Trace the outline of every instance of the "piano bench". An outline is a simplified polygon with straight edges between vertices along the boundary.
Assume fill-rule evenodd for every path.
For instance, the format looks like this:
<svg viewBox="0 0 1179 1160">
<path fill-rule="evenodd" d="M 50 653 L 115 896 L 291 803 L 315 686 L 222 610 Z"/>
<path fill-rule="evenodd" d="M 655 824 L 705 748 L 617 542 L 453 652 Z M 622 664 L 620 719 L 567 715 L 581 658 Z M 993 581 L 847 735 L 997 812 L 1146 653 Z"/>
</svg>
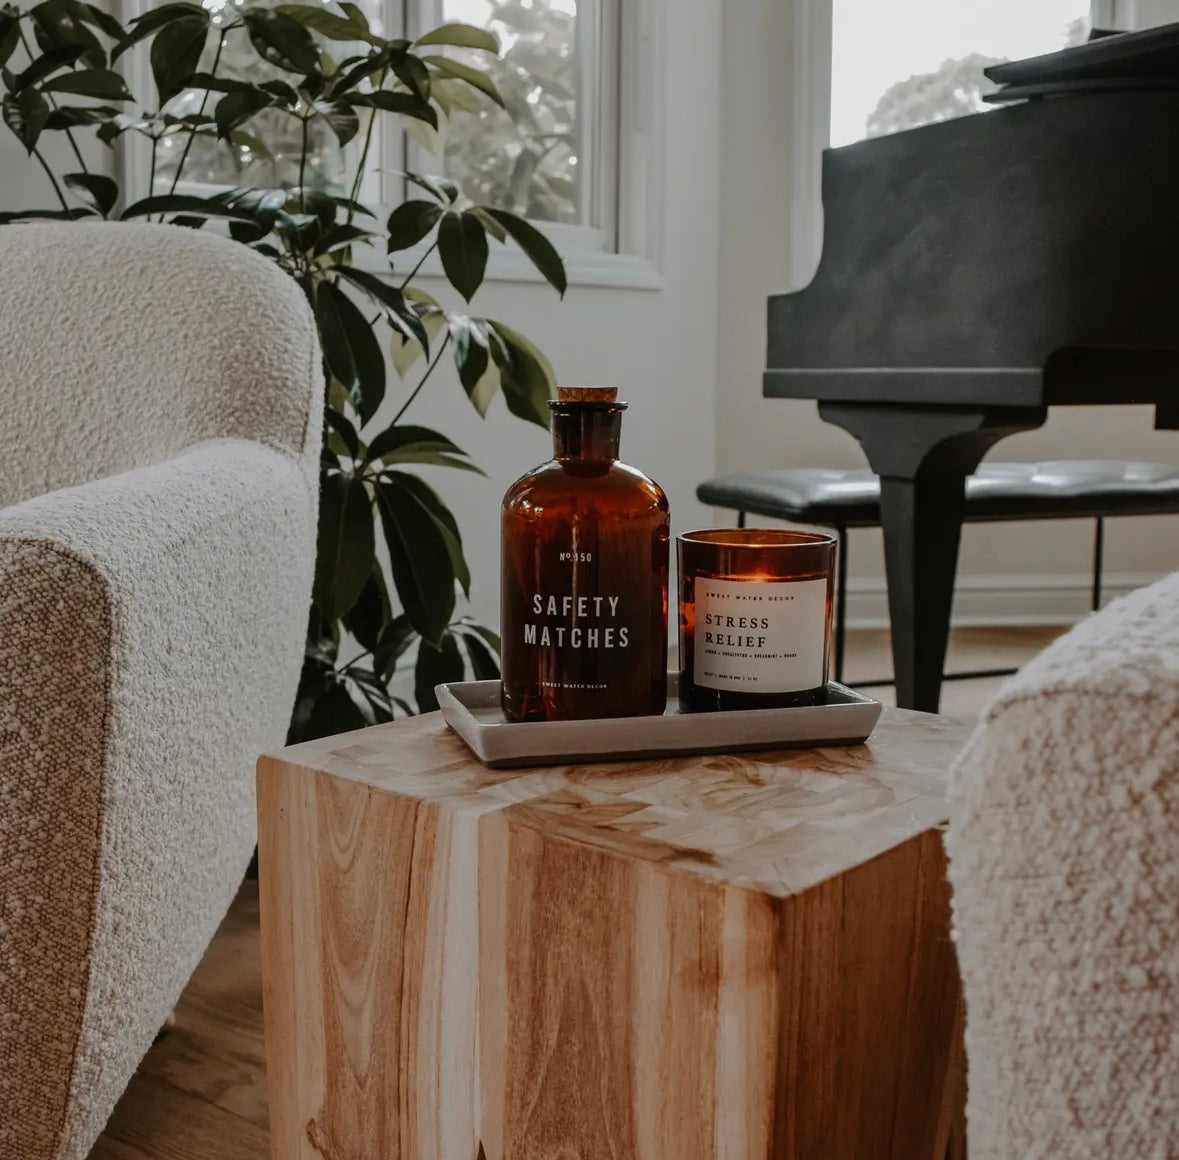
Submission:
<svg viewBox="0 0 1179 1160">
<path fill-rule="evenodd" d="M 1100 607 L 1103 560 L 1104 518 L 1115 515 L 1179 514 L 1179 469 L 1164 464 L 1109 460 L 1086 460 L 1037 463 L 984 463 L 966 482 L 965 522 L 988 522 L 1089 517 L 1095 521 L 1091 608 Z M 748 514 L 835 529 L 839 540 L 835 633 L 835 678 L 842 680 L 846 635 L 847 529 L 881 526 L 879 477 L 867 469 L 790 468 L 727 475 L 698 485 L 697 498 L 706 505 L 737 511 L 739 526 L 745 527 Z M 988 670 L 945 674 L 945 680 L 1008 675 L 1012 670 Z M 859 686 L 890 685 L 893 680 L 858 681 Z"/>
</svg>

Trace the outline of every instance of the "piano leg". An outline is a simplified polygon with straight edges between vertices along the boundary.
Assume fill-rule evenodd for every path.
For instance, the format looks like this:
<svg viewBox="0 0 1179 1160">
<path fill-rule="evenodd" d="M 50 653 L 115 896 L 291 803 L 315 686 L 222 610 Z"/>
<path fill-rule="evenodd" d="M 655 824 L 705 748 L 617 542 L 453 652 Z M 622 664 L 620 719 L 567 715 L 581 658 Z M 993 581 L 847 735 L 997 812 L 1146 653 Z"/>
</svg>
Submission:
<svg viewBox="0 0 1179 1160">
<path fill-rule="evenodd" d="M 990 447 L 1007 435 L 1041 426 L 1047 411 L 1036 408 L 981 408 L 820 402 L 820 417 L 848 431 L 859 441 L 874 471 L 881 477 L 881 503 L 897 700 L 898 706 L 936 713 L 939 706 L 964 506 L 965 481 Z"/>
</svg>

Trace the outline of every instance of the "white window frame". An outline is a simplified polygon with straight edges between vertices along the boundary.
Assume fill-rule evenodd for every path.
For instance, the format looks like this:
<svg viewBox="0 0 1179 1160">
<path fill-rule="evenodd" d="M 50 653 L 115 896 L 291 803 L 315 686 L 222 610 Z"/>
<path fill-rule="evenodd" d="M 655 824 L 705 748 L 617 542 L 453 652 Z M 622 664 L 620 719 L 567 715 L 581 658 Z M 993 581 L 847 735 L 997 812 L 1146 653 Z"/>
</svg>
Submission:
<svg viewBox="0 0 1179 1160">
<path fill-rule="evenodd" d="M 582 138 L 578 147 L 580 195 L 595 226 L 548 222 L 540 223 L 563 254 L 617 251 L 616 229 L 617 217 L 618 111 L 617 107 L 619 52 L 618 15 L 622 0 L 578 0 L 578 15 L 580 107 L 592 115 L 580 117 Z M 417 146 L 398 129 L 394 119 L 386 118 L 386 152 L 404 160 L 395 168 L 437 167 L 441 161 Z M 411 10 L 405 35 L 411 39 L 443 22 L 444 0 L 408 0 Z M 389 183 L 384 202 L 406 194 L 396 175 L 385 175 Z M 399 8 L 401 0 L 384 0 L 386 7 Z"/>
<path fill-rule="evenodd" d="M 663 200 L 666 187 L 664 144 L 666 42 L 663 32 L 668 0 L 597 0 L 602 6 L 595 47 L 595 72 L 612 83 L 596 85 L 599 115 L 591 120 L 591 149 L 608 152 L 608 163 L 591 167 L 599 180 L 589 192 L 602 225 L 593 227 L 537 222 L 563 255 L 570 284 L 652 290 L 663 288 Z M 376 144 L 372 170 L 363 183 L 364 197 L 377 202 L 383 216 L 406 198 L 405 181 L 396 174 L 407 167 L 407 138 L 391 118 L 384 118 L 385 132 Z M 436 23 L 437 0 L 381 0 L 384 28 L 407 35 Z M 542 277 L 518 248 L 493 246 L 486 271 L 489 281 L 541 283 Z M 120 162 L 125 178 L 147 173 L 150 145 L 140 134 L 126 133 L 119 140 Z M 144 52 L 128 54 L 128 80 L 133 92 L 149 92 L 153 83 Z M 361 263 L 380 273 L 385 269 L 382 255 L 361 250 Z M 124 19 L 148 9 L 149 0 L 123 0 Z M 429 277 L 443 274 L 436 254 L 426 258 L 420 272 Z M 181 181 L 177 191 L 197 192 L 209 186 Z M 402 261 L 417 262 L 424 250 L 402 254 Z M 435 172 L 438 160 L 424 153 Z M 612 58 L 605 69 L 598 63 L 606 56 Z"/>
</svg>

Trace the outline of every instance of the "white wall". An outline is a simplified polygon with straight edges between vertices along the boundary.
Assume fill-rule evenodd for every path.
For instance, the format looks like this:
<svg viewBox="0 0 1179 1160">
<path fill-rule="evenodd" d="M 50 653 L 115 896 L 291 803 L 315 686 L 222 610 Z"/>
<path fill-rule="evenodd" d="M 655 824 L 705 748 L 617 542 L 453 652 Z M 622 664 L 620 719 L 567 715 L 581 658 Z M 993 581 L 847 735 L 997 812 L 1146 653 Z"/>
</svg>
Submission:
<svg viewBox="0 0 1179 1160">
<path fill-rule="evenodd" d="M 788 289 L 790 182 L 791 83 L 793 15 L 802 1 L 746 0 L 724 8 L 722 64 L 722 189 L 717 415 L 717 463 L 721 472 L 779 466 L 865 466 L 858 443 L 842 431 L 821 421 L 812 402 L 763 399 L 760 376 L 765 364 L 765 304 L 767 296 Z M 956 614 L 960 620 L 1054 620 L 1081 614 L 1086 608 L 1091 528 L 1072 521 L 968 526 L 964 531 Z M 1179 466 L 1179 433 L 1154 431 L 1149 408 L 1057 408 L 1041 430 L 1002 441 L 988 458 L 1028 460 L 1097 457 L 1145 458 Z M 1179 516 L 1110 520 L 1106 541 L 1111 590 L 1134 586 L 1179 567 Z M 884 623 L 882 552 L 878 532 L 865 531 L 852 534 L 852 618 Z"/>
</svg>

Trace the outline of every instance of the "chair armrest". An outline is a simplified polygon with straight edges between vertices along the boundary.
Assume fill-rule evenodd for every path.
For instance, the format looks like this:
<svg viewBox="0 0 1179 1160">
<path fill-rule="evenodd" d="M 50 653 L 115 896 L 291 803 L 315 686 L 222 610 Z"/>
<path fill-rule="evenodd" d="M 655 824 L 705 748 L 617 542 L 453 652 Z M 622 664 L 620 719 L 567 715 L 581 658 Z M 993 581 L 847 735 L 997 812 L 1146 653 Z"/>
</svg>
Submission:
<svg viewBox="0 0 1179 1160">
<path fill-rule="evenodd" d="M 298 680 L 314 562 L 316 487 L 313 464 L 248 440 L 203 443 L 166 462 L 28 501 L 0 513 L 0 852 L 0 1071 L 0 1127 L 25 1134 L 12 1141 L 0 1133 L 0 1152 L 37 1160 L 63 1152 L 84 1156 L 194 968 L 240 882 L 254 843 L 253 770 L 257 754 L 282 743 Z"/>
<path fill-rule="evenodd" d="M 952 772 L 947 843 L 957 945 L 967 1010 L 968 1132 L 971 1158 L 1140 1156 L 1171 1155 L 1179 1113 L 1179 694 L 1179 574 L 1116 601 L 1066 634 L 1003 686 Z"/>
</svg>

